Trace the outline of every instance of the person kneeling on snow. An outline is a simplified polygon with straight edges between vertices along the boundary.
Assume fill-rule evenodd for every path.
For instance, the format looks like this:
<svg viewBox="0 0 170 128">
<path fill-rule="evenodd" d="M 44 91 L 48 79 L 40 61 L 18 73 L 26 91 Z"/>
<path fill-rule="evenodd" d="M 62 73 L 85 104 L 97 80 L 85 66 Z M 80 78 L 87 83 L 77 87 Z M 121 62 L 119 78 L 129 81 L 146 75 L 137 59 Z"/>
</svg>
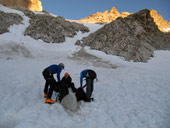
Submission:
<svg viewBox="0 0 170 128">
<path fill-rule="evenodd" d="M 69 74 L 69 73 L 66 72 L 63 77 L 60 83 L 59 88 L 59 99 L 60 103 L 61 101 L 69 92 L 69 90 L 67 89 L 71 88 L 73 93 L 74 92 L 75 92 L 76 89 L 73 82 L 72 83 L 72 79 Z"/>
<path fill-rule="evenodd" d="M 90 101 L 94 99 L 92 98 L 91 98 L 93 90 L 93 82 L 95 78 L 97 82 L 97 79 L 98 81 L 96 73 L 95 72 L 95 71 L 88 69 L 83 70 L 80 74 L 80 87 L 84 88 L 85 86 L 86 88 L 86 98 L 87 98 L 86 102 L 90 102 Z M 86 84 L 83 86 L 82 87 L 83 83 L 83 78 L 87 79 L 86 80 Z"/>
<path fill-rule="evenodd" d="M 64 75 L 64 76 L 61 81 L 62 82 L 66 84 L 69 90 L 70 87 L 73 93 L 74 91 L 75 93 L 76 89 L 74 83 L 72 82 L 72 78 L 70 76 L 68 72 L 67 71 Z"/>
<path fill-rule="evenodd" d="M 48 67 L 44 69 L 44 71 L 42 73 L 44 77 L 44 78 L 46 81 L 44 89 L 44 98 L 46 98 L 45 103 L 49 103 L 51 104 L 55 102 L 56 101 L 51 100 L 51 98 L 54 88 L 55 90 L 56 84 L 56 80 L 54 78 L 53 74 L 57 74 L 57 78 L 59 83 L 60 81 L 60 74 L 62 70 L 63 68 L 64 70 L 64 64 L 62 63 L 58 64 L 60 65 L 55 65 L 55 64 Z M 50 89 L 49 87 L 50 84 Z"/>
</svg>

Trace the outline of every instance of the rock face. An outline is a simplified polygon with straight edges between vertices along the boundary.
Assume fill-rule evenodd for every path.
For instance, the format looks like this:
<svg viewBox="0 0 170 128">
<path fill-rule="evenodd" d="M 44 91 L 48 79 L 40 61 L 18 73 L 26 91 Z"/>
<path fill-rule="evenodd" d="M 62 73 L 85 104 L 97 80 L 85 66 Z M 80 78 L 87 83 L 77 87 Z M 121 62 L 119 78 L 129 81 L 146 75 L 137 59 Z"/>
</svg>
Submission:
<svg viewBox="0 0 170 128">
<path fill-rule="evenodd" d="M 98 12 L 95 14 L 90 15 L 89 17 L 78 20 L 78 22 L 96 23 L 109 23 L 115 20 L 119 17 L 123 17 L 124 18 L 134 13 L 125 12 L 119 13 L 117 9 L 114 7 L 112 7 L 112 8 L 109 13 L 107 9 L 106 11 L 102 13 L 103 12 Z M 170 23 L 167 22 L 167 20 L 163 20 L 162 16 L 161 15 L 157 13 L 157 11 L 152 9 L 150 12 L 152 17 L 153 17 L 154 21 L 158 26 L 159 29 L 163 32 L 170 32 L 170 27 Z M 168 27 L 169 29 L 167 29 Z"/>
<path fill-rule="evenodd" d="M 18 9 L 27 9 L 33 11 L 42 11 L 42 6 L 40 0 L 0 0 L 0 4 L 1 4 L 8 7 Z"/>
<path fill-rule="evenodd" d="M 108 54 L 118 55 L 124 57 L 127 61 L 132 60 L 136 62 L 145 62 L 152 56 L 155 49 L 170 49 L 170 34 L 167 34 L 160 31 L 159 30 L 157 26 L 154 22 L 153 19 L 150 14 L 150 11 L 146 9 L 143 10 L 125 18 L 119 18 L 116 20 L 110 23 L 105 25 L 105 26 L 94 33 L 91 34 L 87 37 L 83 38 L 82 43 L 83 41 L 82 46 L 86 46 L 85 45 L 89 46 L 93 49 L 95 49 L 103 51 Z"/>
<path fill-rule="evenodd" d="M 19 15 L 14 13 L 5 13 L 1 11 L 0 12 L 0 34 L 2 34 L 6 32 L 10 32 L 9 31 L 8 29 L 10 25 L 17 24 L 21 23 L 22 19 L 23 18 Z"/>
<path fill-rule="evenodd" d="M 133 13 L 123 12 L 122 11 L 121 15 L 115 7 L 112 7 L 109 13 L 107 9 L 106 11 L 102 13 L 103 12 L 98 12 L 95 14 L 90 15 L 89 17 L 78 20 L 78 22 L 82 22 L 93 23 L 109 23 L 115 20 L 119 17 L 126 17 L 131 14 Z"/>
<path fill-rule="evenodd" d="M 157 24 L 159 29 L 164 32 L 170 32 L 170 22 L 169 24 L 168 21 L 163 19 L 163 18 L 159 13 L 158 15 L 157 11 L 152 9 L 150 13 L 153 18 L 155 23 Z M 164 29 L 169 28 L 169 30 L 165 31 L 167 30 Z"/>
<path fill-rule="evenodd" d="M 62 17 L 55 17 L 48 14 L 34 14 L 33 12 L 26 10 L 24 10 L 24 12 L 29 18 L 30 16 L 30 25 L 26 30 L 24 35 L 26 36 L 26 35 L 30 36 L 35 39 L 41 39 L 46 42 L 56 43 L 60 43 L 65 41 L 65 37 L 72 37 L 77 34 L 76 33 L 76 32 L 81 31 L 84 33 L 85 32 L 89 32 L 89 30 L 87 26 L 86 28 L 83 24 L 79 24 L 74 22 L 70 22 L 66 20 Z"/>
</svg>

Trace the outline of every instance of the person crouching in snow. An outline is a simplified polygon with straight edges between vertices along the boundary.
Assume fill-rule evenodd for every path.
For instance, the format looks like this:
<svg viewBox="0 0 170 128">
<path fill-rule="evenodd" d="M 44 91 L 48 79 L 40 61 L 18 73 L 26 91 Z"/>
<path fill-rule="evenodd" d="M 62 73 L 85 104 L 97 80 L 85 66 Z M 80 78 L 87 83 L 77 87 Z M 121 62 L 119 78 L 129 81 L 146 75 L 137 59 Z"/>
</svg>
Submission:
<svg viewBox="0 0 170 128">
<path fill-rule="evenodd" d="M 54 78 L 53 74 L 57 74 L 57 79 L 59 83 L 60 81 L 60 74 L 62 70 L 63 68 L 64 70 L 64 64 L 62 63 L 58 64 L 60 65 L 55 65 L 55 64 L 48 66 L 50 67 L 45 68 L 43 72 L 42 73 L 44 77 L 44 78 L 46 81 L 44 89 L 44 98 L 46 98 L 45 103 L 47 103 L 51 104 L 55 102 L 56 101 L 51 100 L 51 97 L 54 89 L 56 85 L 56 80 Z M 48 90 L 48 88 L 50 84 L 50 88 Z"/>
<path fill-rule="evenodd" d="M 72 78 L 70 76 L 68 72 L 67 71 L 64 75 L 64 76 L 61 81 L 67 85 L 68 89 L 71 88 L 72 92 L 75 92 L 76 90 L 74 83 L 72 82 Z"/>
<path fill-rule="evenodd" d="M 58 90 L 59 94 L 59 101 L 61 102 L 64 97 L 68 94 L 69 94 L 69 88 L 71 88 L 73 93 L 74 91 L 75 93 L 76 89 L 73 82 L 72 83 L 72 79 L 69 74 L 69 73 L 66 72 L 63 77 L 60 83 L 59 84 L 59 92 Z"/>
<path fill-rule="evenodd" d="M 91 102 L 90 101 L 94 99 L 92 98 L 91 98 L 93 90 L 93 83 L 95 78 L 97 82 L 97 76 L 95 72 L 95 71 L 88 69 L 86 69 L 84 70 L 80 73 L 80 85 L 82 88 L 86 87 L 86 94 L 87 102 Z M 83 78 L 86 78 L 86 84 L 83 86 L 82 87 L 83 83 Z"/>
</svg>

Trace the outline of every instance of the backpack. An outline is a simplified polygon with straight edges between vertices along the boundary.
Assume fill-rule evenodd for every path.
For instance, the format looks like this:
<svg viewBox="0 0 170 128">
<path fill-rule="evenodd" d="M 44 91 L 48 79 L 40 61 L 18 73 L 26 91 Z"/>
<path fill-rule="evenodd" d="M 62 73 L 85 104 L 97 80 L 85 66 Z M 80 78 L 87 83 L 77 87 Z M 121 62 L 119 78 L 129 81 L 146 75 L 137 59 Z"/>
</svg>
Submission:
<svg viewBox="0 0 170 128">
<path fill-rule="evenodd" d="M 79 87 L 76 91 L 76 95 L 77 101 L 84 100 L 82 101 L 87 101 L 87 98 L 85 93 L 82 87 Z"/>
<path fill-rule="evenodd" d="M 89 70 L 87 73 L 86 77 L 88 78 L 92 78 L 93 81 L 96 77 L 96 73 L 92 70 Z"/>
</svg>

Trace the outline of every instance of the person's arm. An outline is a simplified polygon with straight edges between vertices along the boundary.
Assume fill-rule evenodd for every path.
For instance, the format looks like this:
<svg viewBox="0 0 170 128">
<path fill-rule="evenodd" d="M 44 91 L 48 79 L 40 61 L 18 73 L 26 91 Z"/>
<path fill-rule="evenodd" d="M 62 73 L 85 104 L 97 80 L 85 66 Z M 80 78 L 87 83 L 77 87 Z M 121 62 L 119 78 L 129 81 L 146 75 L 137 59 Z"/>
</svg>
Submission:
<svg viewBox="0 0 170 128">
<path fill-rule="evenodd" d="M 80 85 L 82 88 L 83 82 L 83 78 L 86 77 L 86 74 L 89 69 L 87 69 L 83 70 L 80 74 Z"/>
<path fill-rule="evenodd" d="M 71 88 L 74 93 L 76 90 L 74 83 L 71 83 Z"/>
<path fill-rule="evenodd" d="M 60 81 L 60 74 L 57 74 L 57 77 L 59 83 Z"/>
<path fill-rule="evenodd" d="M 98 82 L 99 81 L 97 77 L 96 78 L 96 82 Z"/>
<path fill-rule="evenodd" d="M 83 80 L 83 73 L 81 71 L 80 76 L 80 85 L 82 88 Z"/>
<path fill-rule="evenodd" d="M 61 68 L 59 68 L 57 72 L 57 76 L 58 82 L 60 82 L 60 78 Z"/>
<path fill-rule="evenodd" d="M 84 88 L 88 85 L 86 83 L 82 88 Z"/>
<path fill-rule="evenodd" d="M 72 79 L 69 75 L 70 84 L 72 81 Z"/>
</svg>

